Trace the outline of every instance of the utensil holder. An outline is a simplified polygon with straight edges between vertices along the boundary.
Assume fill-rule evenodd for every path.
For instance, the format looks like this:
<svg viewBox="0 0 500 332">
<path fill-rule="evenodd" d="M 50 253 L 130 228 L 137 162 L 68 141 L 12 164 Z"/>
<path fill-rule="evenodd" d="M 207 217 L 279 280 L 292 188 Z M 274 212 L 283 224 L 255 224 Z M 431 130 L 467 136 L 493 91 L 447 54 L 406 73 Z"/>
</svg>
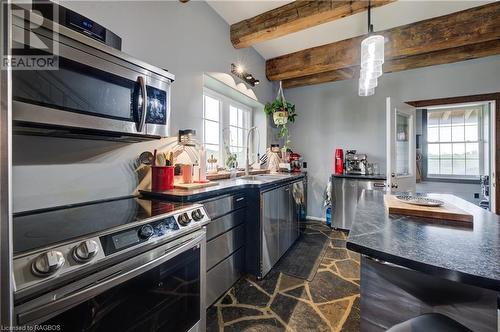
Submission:
<svg viewBox="0 0 500 332">
<path fill-rule="evenodd" d="M 152 190 L 157 191 L 163 191 L 175 188 L 174 187 L 174 166 L 152 166 Z"/>
</svg>

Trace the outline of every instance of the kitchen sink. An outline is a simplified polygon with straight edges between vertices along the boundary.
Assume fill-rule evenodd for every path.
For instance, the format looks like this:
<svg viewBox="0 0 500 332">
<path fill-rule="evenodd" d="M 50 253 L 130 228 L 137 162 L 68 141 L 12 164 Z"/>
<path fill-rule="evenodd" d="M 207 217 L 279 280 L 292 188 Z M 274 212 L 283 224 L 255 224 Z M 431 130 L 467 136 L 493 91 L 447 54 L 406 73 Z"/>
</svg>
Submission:
<svg viewBox="0 0 500 332">
<path fill-rule="evenodd" d="M 259 175 L 251 175 L 239 177 L 239 179 L 249 180 L 254 181 L 274 181 L 282 179 L 288 176 L 289 175 L 283 174 L 285 175 L 275 174 L 261 174 Z"/>
</svg>

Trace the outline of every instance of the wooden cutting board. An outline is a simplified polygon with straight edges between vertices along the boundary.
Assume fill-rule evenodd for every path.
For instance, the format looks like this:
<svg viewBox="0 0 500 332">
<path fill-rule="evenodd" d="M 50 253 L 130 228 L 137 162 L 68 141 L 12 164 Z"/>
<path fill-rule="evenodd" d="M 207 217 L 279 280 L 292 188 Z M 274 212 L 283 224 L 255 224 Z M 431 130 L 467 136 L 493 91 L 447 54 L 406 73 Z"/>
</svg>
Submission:
<svg viewBox="0 0 500 332">
<path fill-rule="evenodd" d="M 207 187 L 218 185 L 218 182 L 210 181 L 209 182 L 201 183 L 191 183 L 187 184 L 181 183 L 175 183 L 174 186 L 175 188 L 186 189 L 198 189 L 202 188 Z"/>
<path fill-rule="evenodd" d="M 385 204 L 389 213 L 394 214 L 404 215 L 428 218 L 430 222 L 442 223 L 442 221 L 454 221 L 462 223 L 466 226 L 472 227 L 473 219 L 473 215 L 468 213 L 449 203 L 445 202 L 445 204 L 439 207 L 431 207 L 415 205 L 403 202 L 396 199 L 394 195 L 386 194 L 384 197 Z"/>
</svg>

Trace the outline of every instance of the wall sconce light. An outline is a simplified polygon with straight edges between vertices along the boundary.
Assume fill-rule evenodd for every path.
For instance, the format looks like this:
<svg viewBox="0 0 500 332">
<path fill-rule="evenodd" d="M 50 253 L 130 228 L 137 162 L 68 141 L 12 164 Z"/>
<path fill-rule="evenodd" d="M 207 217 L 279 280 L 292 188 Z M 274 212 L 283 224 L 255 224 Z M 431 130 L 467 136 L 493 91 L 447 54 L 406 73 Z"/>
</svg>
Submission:
<svg viewBox="0 0 500 332">
<path fill-rule="evenodd" d="M 231 64 L 231 73 L 239 78 L 248 84 L 252 86 L 256 86 L 261 82 L 257 79 L 251 74 L 246 71 L 244 67 L 240 65 L 235 65 L 235 63 Z"/>
</svg>

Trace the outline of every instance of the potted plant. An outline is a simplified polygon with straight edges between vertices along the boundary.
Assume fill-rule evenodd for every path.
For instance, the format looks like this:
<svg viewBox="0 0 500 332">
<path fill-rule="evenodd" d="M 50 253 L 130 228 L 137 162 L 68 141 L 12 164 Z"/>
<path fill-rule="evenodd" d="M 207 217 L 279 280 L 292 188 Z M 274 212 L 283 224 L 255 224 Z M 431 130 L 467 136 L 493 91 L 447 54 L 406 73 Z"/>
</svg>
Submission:
<svg viewBox="0 0 500 332">
<path fill-rule="evenodd" d="M 290 142 L 289 132 L 287 125 L 288 122 L 294 123 L 297 115 L 295 109 L 295 105 L 285 100 L 284 96 L 281 81 L 279 89 L 278 95 L 274 101 L 266 103 L 264 110 L 267 116 L 272 116 L 275 124 L 279 129 L 278 138 L 284 138 L 284 143 L 283 150 L 286 151 Z"/>
</svg>

